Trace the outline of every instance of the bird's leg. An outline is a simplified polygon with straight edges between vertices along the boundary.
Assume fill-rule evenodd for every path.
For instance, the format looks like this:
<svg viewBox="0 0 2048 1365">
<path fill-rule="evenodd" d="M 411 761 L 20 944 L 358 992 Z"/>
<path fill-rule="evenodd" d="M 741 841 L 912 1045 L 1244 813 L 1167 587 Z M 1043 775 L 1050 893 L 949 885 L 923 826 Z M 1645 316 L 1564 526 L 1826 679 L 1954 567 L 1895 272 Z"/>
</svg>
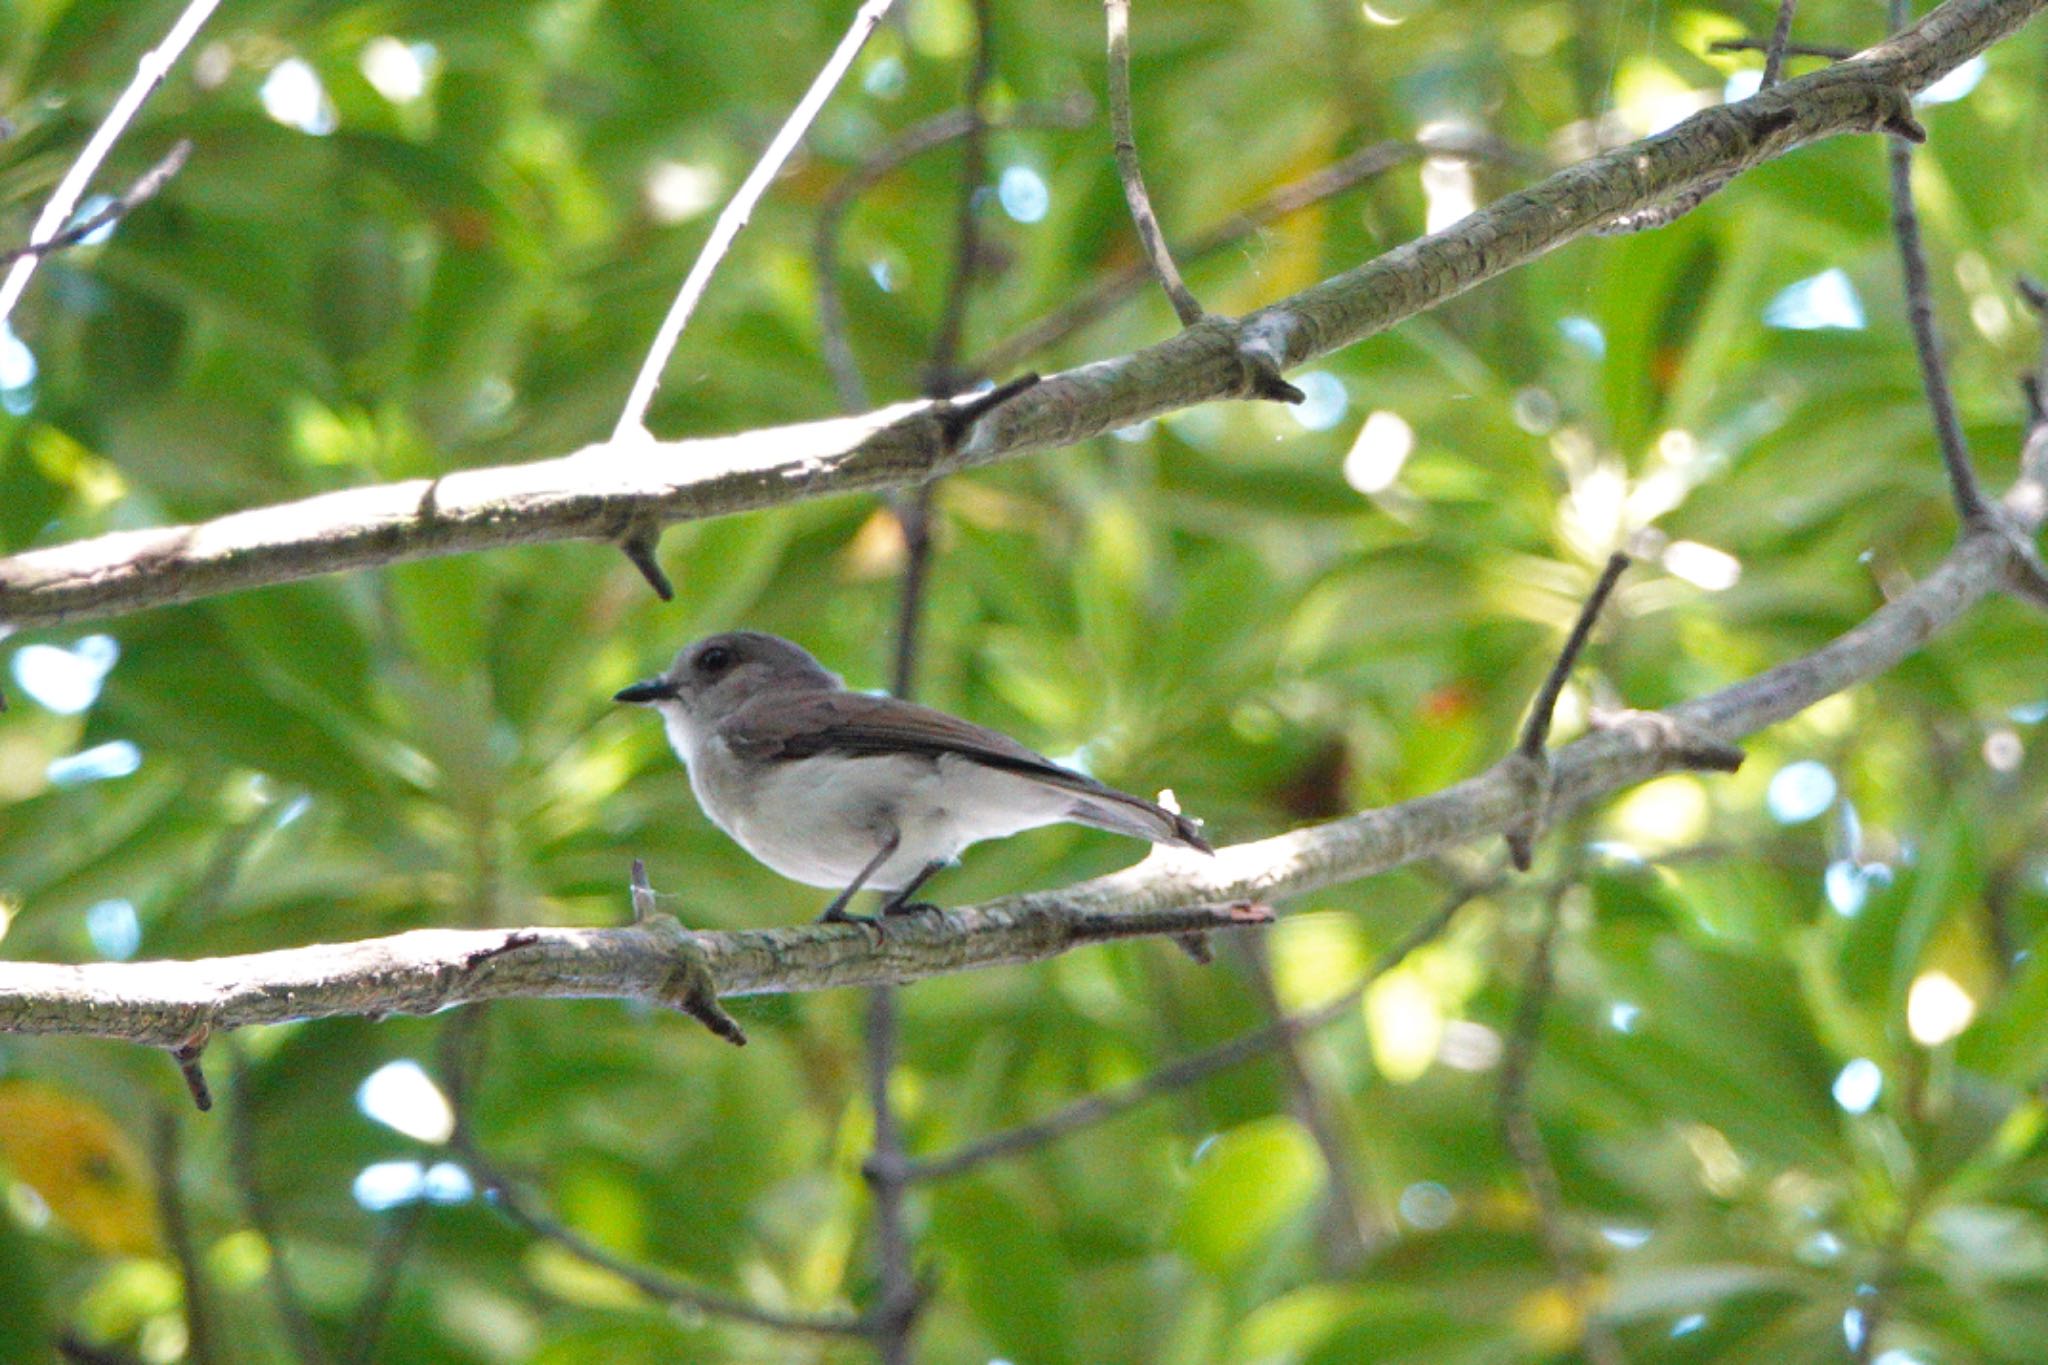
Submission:
<svg viewBox="0 0 2048 1365">
<path fill-rule="evenodd" d="M 887 900 L 881 907 L 880 913 L 884 916 L 924 913 L 940 913 L 939 907 L 927 902 L 916 902 L 911 900 L 912 895 L 933 875 L 946 865 L 944 860 L 934 860 L 929 862 L 914 876 L 912 880 Z"/>
<path fill-rule="evenodd" d="M 878 852 L 859 872 L 848 886 L 836 895 L 819 917 L 822 922 L 855 922 L 876 927 L 879 933 L 880 925 L 874 917 L 850 914 L 844 908 L 864 885 L 897 850 L 900 843 L 900 832 L 891 830 Z"/>
</svg>

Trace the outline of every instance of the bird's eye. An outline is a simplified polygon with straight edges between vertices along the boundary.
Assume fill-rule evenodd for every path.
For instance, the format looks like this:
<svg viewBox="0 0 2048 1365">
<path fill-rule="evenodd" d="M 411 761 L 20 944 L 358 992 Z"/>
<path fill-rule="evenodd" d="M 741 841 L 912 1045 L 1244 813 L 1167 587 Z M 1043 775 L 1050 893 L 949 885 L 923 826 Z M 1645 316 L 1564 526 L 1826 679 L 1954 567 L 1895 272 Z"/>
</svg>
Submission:
<svg viewBox="0 0 2048 1365">
<path fill-rule="evenodd" d="M 713 646 L 702 651 L 697 657 L 696 668 L 704 676 L 716 676 L 730 667 L 734 661 L 732 650 L 722 646 Z"/>
</svg>

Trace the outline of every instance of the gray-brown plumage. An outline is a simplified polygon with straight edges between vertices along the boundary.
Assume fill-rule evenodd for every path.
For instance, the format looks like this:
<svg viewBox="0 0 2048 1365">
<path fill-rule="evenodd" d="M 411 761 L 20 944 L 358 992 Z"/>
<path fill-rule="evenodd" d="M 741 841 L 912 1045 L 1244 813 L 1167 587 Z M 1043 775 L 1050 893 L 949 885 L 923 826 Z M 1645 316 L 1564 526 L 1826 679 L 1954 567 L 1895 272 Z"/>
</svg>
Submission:
<svg viewBox="0 0 2048 1365">
<path fill-rule="evenodd" d="M 895 893 L 884 910 L 898 910 L 922 881 L 972 843 L 1063 820 L 1208 852 L 1209 846 L 1193 820 L 1059 765 L 997 732 L 922 705 L 849 691 L 805 651 L 784 639 L 755 632 L 730 632 L 695 643 L 659 678 L 622 690 L 617 700 L 656 706 L 706 815 L 768 866 L 801 882 L 842 888 L 825 917 L 846 919 L 845 904 L 861 887 Z"/>
</svg>

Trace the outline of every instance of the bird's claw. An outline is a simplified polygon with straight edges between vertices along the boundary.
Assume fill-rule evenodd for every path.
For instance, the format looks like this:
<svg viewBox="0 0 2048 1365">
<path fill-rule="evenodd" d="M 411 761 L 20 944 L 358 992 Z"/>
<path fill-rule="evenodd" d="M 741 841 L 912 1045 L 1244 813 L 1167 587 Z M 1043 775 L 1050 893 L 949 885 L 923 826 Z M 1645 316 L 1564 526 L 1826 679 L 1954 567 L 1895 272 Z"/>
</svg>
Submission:
<svg viewBox="0 0 2048 1365">
<path fill-rule="evenodd" d="M 921 901 L 901 902 L 892 902 L 884 905 L 881 912 L 884 917 L 896 917 L 929 914 L 942 916 L 945 912 L 941 907 L 933 903 Z"/>
<path fill-rule="evenodd" d="M 820 917 L 820 923 L 849 923 L 872 929 L 875 933 L 878 944 L 886 938 L 886 930 L 881 920 L 874 916 L 851 913 L 841 908 L 834 906 L 827 909 Z"/>
</svg>

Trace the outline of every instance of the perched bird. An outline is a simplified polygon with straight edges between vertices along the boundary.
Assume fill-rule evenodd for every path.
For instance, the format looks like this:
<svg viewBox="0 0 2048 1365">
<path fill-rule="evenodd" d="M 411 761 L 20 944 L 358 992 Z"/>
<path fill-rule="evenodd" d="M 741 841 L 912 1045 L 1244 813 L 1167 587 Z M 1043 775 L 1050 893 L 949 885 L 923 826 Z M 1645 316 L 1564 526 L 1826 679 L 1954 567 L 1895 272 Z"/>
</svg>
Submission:
<svg viewBox="0 0 2048 1365">
<path fill-rule="evenodd" d="M 850 691 L 804 649 L 777 636 L 740 630 L 712 636 L 685 648 L 662 676 L 619 690 L 614 700 L 657 708 L 704 813 L 759 861 L 794 881 L 839 889 L 821 919 L 874 923 L 873 917 L 848 915 L 846 905 L 862 888 L 886 893 L 884 915 L 926 909 L 909 901 L 929 877 L 973 843 L 1059 822 L 1071 822 L 1211 853 L 1196 823 L 1145 799 L 1121 792 L 1046 759 L 1003 734 L 908 701 Z"/>
</svg>

